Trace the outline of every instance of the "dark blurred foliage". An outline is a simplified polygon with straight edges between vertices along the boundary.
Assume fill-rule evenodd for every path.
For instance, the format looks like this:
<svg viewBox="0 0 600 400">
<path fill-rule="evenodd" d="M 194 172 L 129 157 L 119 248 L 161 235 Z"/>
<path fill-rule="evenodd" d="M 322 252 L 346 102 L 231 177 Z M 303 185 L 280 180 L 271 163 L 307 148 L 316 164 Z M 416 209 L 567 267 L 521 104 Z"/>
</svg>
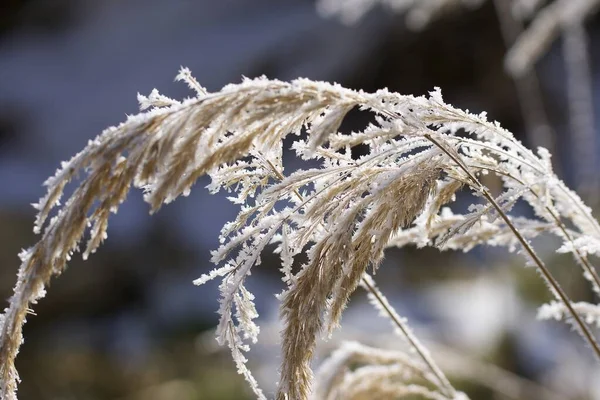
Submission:
<svg viewBox="0 0 600 400">
<path fill-rule="evenodd" d="M 56 31 L 67 29 L 72 20 L 72 12 L 77 2 L 73 0 L 6 0 L 0 7 L 1 12 L 0 19 L 0 34 L 5 35 L 13 30 L 25 27 L 31 29 L 41 32 L 51 34 Z"/>
</svg>

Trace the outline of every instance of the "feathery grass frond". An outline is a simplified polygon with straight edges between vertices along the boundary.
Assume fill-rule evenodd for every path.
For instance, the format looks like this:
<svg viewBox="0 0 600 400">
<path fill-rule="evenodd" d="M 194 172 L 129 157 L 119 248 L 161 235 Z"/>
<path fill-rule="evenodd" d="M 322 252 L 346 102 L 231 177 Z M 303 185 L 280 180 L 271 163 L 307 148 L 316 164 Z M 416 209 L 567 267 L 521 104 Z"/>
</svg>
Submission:
<svg viewBox="0 0 600 400">
<path fill-rule="evenodd" d="M 301 79 L 288 83 L 264 78 L 250 79 L 208 94 L 184 68 L 178 76 L 197 92 L 196 98 L 178 102 L 153 91 L 149 97 L 140 96 L 140 106 L 148 110 L 103 133 L 47 180 L 48 192 L 36 206 L 39 212 L 34 229 L 41 235 L 37 244 L 21 254 L 22 263 L 10 305 L 0 319 L 0 396 L 7 400 L 15 399 L 18 376 L 13 363 L 22 340 L 22 328 L 29 307 L 41 297 L 51 276 L 62 273 L 71 254 L 77 250 L 88 225 L 90 238 L 82 255 L 92 254 L 105 238 L 109 214 L 116 211 L 132 186 L 143 189 L 152 212 L 181 195 L 186 195 L 200 176 L 211 176 L 210 192 L 232 191 L 231 201 L 241 206 L 238 216 L 222 228 L 219 247 L 211 256 L 218 268 L 194 281 L 198 285 L 220 277 L 221 304 L 217 340 L 230 348 L 238 369 L 259 398 L 266 398 L 245 364 L 244 354 L 259 335 L 253 294 L 246 289 L 246 281 L 268 244 L 277 244 L 286 289 L 280 296 L 283 321 L 281 375 L 277 398 L 303 400 L 311 394 L 312 371 L 310 364 L 318 335 L 331 333 L 340 321 L 343 309 L 368 268 L 377 269 L 388 246 L 411 244 L 468 249 L 480 243 L 516 247 L 535 265 L 566 312 L 566 319 L 572 321 L 598 355 L 600 350 L 583 319 L 527 241 L 541 232 L 551 232 L 563 240 L 562 251 L 572 253 L 596 291 L 600 280 L 586 256 L 600 248 L 600 227 L 587 206 L 554 175 L 548 152 L 541 148 L 534 154 L 497 123 L 445 104 L 438 88 L 427 97 L 404 96 L 384 90 L 371 93 L 346 89 L 338 85 Z M 410 339 L 440 390 L 410 384 L 392 387 L 392 376 L 398 373 L 396 366 L 363 370 L 359 373 L 378 381 L 384 393 L 417 393 L 430 398 L 455 398 L 459 396 L 425 351 Z M 347 113 L 355 107 L 374 113 L 374 122 L 363 131 L 347 135 L 336 132 Z M 319 167 L 301 168 L 286 176 L 281 142 L 294 134 L 292 148 L 298 159 L 321 163 Z M 478 199 L 466 215 L 454 215 L 443 208 L 462 186 Z M 517 201 L 529 203 L 536 217 L 528 219 L 507 216 Z M 491 194 L 478 177 L 494 173 L 503 183 L 503 193 Z M 68 183 L 79 174 L 84 176 L 62 207 L 54 211 Z M 359 396 L 367 387 L 352 377 L 347 386 L 348 396 Z M 351 147 L 360 144 L 368 146 L 368 153 L 356 159 L 352 157 Z M 309 257 L 304 265 L 295 266 L 295 257 L 303 252 Z M 578 241 L 588 245 L 580 251 Z"/>
</svg>

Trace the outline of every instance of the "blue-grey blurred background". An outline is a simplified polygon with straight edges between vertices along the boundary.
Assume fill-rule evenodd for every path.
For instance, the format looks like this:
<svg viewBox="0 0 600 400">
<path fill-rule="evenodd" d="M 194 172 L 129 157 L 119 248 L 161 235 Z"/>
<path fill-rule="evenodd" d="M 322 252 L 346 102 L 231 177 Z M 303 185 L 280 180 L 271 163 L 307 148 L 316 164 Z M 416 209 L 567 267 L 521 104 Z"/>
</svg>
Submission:
<svg viewBox="0 0 600 400">
<path fill-rule="evenodd" d="M 17 253 L 37 240 L 31 229 L 35 212 L 30 205 L 44 194 L 43 181 L 102 130 L 137 112 L 136 93 L 148 94 L 154 87 L 174 99 L 193 95 L 183 84 L 172 82 L 180 66 L 187 66 L 209 91 L 240 80 L 243 75 L 287 79 L 302 77 L 335 82 L 370 91 L 385 87 L 402 93 L 420 95 L 440 85 L 448 103 L 477 112 L 484 111 L 527 142 L 514 84 L 503 70 L 504 45 L 492 1 L 474 10 L 459 10 L 445 15 L 420 32 L 407 31 L 403 17 L 376 8 L 353 27 L 318 15 L 313 1 L 223 0 L 3 0 L 0 8 L 0 298 L 9 298 L 18 265 Z M 222 196 L 209 196 L 202 179 L 188 198 L 181 198 L 151 217 L 139 191 L 133 191 L 111 222 L 107 243 L 85 264 L 76 255 L 64 275 L 54 281 L 25 326 L 25 343 L 16 362 L 22 378 L 20 399 L 236 399 L 251 398 L 227 351 L 215 352 L 202 335 L 217 323 L 217 284 L 195 287 L 191 281 L 210 269 L 209 252 L 216 247 L 219 228 L 234 217 L 237 209 Z M 484 359 L 555 390 L 567 399 L 600 399 L 600 384 L 593 380 L 594 367 L 575 334 L 559 323 L 535 322 L 535 308 L 549 297 L 534 271 L 503 252 L 476 251 L 470 256 L 426 250 L 391 250 L 377 277 L 384 291 L 423 336 L 474 357 Z M 537 66 L 545 104 L 563 150 L 566 121 L 563 63 L 558 42 Z M 265 325 L 277 323 L 277 302 L 273 295 L 282 289 L 275 257 L 252 275 L 251 283 Z M 387 322 L 361 306 L 362 296 L 358 294 L 343 323 L 367 343 L 374 332 L 390 332 Z M 268 391 L 277 380 L 276 335 L 268 336 L 249 359 Z M 549 255 L 563 284 L 582 299 L 590 297 L 570 259 Z M 457 383 L 475 399 L 494 398 L 487 389 L 461 378 Z M 589 22 L 593 62 L 598 63 L 598 20 Z M 566 150 L 557 156 L 567 180 L 570 160 Z M 363 114 L 352 115 L 346 129 L 364 126 Z"/>
</svg>

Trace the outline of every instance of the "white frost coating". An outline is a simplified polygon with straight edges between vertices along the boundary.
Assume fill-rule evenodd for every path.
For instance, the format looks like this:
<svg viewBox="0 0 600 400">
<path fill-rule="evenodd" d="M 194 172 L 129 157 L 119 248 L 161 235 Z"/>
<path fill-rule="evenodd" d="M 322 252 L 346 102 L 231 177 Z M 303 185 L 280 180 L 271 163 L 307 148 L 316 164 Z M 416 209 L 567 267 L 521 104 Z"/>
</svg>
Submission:
<svg viewBox="0 0 600 400">
<path fill-rule="evenodd" d="M 236 268 L 232 265 L 228 264 L 219 268 L 215 268 L 208 273 L 209 274 L 204 274 L 199 278 L 193 281 L 194 284 L 199 286 L 204 284 L 207 282 L 217 278 L 218 277 L 222 277 L 226 275 Z"/>
<path fill-rule="evenodd" d="M 201 86 L 197 80 L 193 77 L 189 68 L 185 67 L 181 67 L 179 72 L 175 79 L 177 81 L 182 81 L 186 83 L 190 89 L 194 90 L 198 96 L 203 96 L 208 94 L 208 92 L 205 88 Z"/>
<path fill-rule="evenodd" d="M 562 251 L 570 251 L 595 289 L 599 280 L 587 258 L 600 242 L 600 227 L 587 206 L 554 175 L 547 152 L 532 153 L 497 123 L 445 104 L 438 88 L 427 97 L 405 96 L 385 90 L 369 93 L 346 89 L 338 85 L 299 79 L 288 83 L 264 78 L 246 79 L 238 85 L 228 85 L 218 92 L 207 94 L 185 69 L 178 76 L 199 93 L 198 97 L 178 102 L 154 92 L 139 101 L 150 109 L 103 133 L 47 180 L 48 192 L 37 204 L 38 213 L 35 228 L 40 235 L 39 243 L 22 253 L 17 285 L 0 327 L 1 385 L 0 398 L 14 400 L 17 378 L 14 360 L 22 339 L 21 328 L 29 306 L 39 298 L 52 275 L 62 272 L 87 230 L 91 234 L 84 255 L 93 254 L 106 236 L 109 215 L 117 210 L 132 186 L 143 189 L 152 212 L 190 191 L 197 179 L 205 174 L 211 177 L 210 191 L 231 191 L 230 200 L 241 207 L 238 216 L 222 228 L 219 248 L 212 253 L 212 262 L 222 266 L 195 280 L 196 285 L 221 277 L 218 342 L 229 345 L 238 369 L 259 397 L 264 396 L 245 364 L 244 353 L 259 335 L 254 296 L 246 290 L 246 281 L 268 244 L 278 245 L 286 287 L 280 297 L 285 324 L 282 334 L 282 367 L 278 398 L 307 398 L 312 377 L 310 358 L 318 335 L 335 327 L 348 300 L 368 268 L 377 269 L 386 247 L 413 244 L 468 250 L 481 243 L 515 249 L 541 233 L 555 234 L 563 243 Z M 477 203 L 493 200 L 504 215 L 518 200 L 528 203 L 536 213 L 532 218 L 505 217 L 485 203 L 474 207 L 467 215 L 454 214 L 444 207 L 461 187 L 473 194 Z M 403 335 L 427 365 L 447 398 L 459 396 L 400 317 L 387 310 L 389 304 L 381 297 L 376 300 L 399 325 Z M 334 132 L 348 110 L 356 107 L 374 114 L 374 122 L 363 131 L 346 135 Z M 300 160 L 311 160 L 310 167 L 285 175 L 282 142 L 291 135 L 292 148 Z M 493 198 L 474 177 L 487 173 L 501 177 L 502 191 Z M 66 184 L 79 173 L 82 182 L 53 214 Z M 354 160 L 350 148 L 360 144 L 368 145 L 369 152 Z M 308 261 L 292 273 L 294 256 L 304 252 Z M 531 252 L 525 252 L 527 259 L 543 270 Z M 307 131 L 309 137 L 297 137 Z"/>
<path fill-rule="evenodd" d="M 566 242 L 556 251 L 559 253 L 571 253 L 576 250 L 584 254 L 600 256 L 600 239 L 596 237 L 587 235 L 583 235 L 570 242 Z"/>
<path fill-rule="evenodd" d="M 537 318 L 543 320 L 548 320 L 553 319 L 559 321 L 568 318 L 569 312 L 563 304 L 556 302 L 552 302 L 543 305 L 538 308 Z M 577 313 L 583 317 L 588 324 L 594 325 L 598 328 L 600 328 L 600 306 L 598 305 L 585 302 L 579 302 L 571 304 Z"/>
</svg>

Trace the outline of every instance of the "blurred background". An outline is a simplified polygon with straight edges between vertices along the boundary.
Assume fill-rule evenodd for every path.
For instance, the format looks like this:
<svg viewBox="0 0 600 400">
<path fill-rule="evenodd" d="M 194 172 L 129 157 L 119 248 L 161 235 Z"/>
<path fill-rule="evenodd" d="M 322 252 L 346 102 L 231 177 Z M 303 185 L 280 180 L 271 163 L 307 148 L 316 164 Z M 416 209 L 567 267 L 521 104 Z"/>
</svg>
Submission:
<svg viewBox="0 0 600 400">
<path fill-rule="evenodd" d="M 0 298 L 9 299 L 19 263 L 17 253 L 37 241 L 32 229 L 35 210 L 30 206 L 44 194 L 43 181 L 101 131 L 137 112 L 136 93 L 148 94 L 154 87 L 173 99 L 194 95 L 183 84 L 172 82 L 180 66 L 187 66 L 202 85 L 213 91 L 244 76 L 289 79 L 300 77 L 337 82 L 347 87 L 372 91 L 385 87 L 404 94 L 421 95 L 440 85 L 449 104 L 476 112 L 484 111 L 529 144 L 515 85 L 502 67 L 506 49 L 494 4 L 490 0 L 475 8 L 458 8 L 439 16 L 420 32 L 407 29 L 404 17 L 377 7 L 353 26 L 318 14 L 314 1 L 230 0 L 3 0 L 0 5 L 0 256 Z M 64 275 L 55 280 L 24 328 L 26 341 L 16 362 L 23 381 L 19 387 L 19 399 L 237 399 L 252 398 L 226 350 L 218 351 L 210 332 L 217 320 L 217 283 L 195 288 L 191 281 L 211 269 L 209 251 L 216 248 L 219 229 L 238 212 L 223 196 L 209 196 L 202 179 L 189 197 L 181 198 L 151 217 L 139 191 L 133 191 L 112 220 L 106 244 L 85 263 L 76 255 Z M 599 370 L 579 338 L 562 323 L 535 321 L 536 308 L 550 297 L 533 269 L 522 268 L 523 261 L 500 250 L 479 249 L 467 255 L 426 250 L 406 249 L 390 251 L 376 279 L 391 301 L 433 348 L 440 346 L 441 365 L 473 399 L 505 398 L 460 375 L 468 368 L 451 363 L 459 359 L 472 366 L 488 362 L 552 390 L 560 399 L 600 399 Z M 277 379 L 277 301 L 273 295 L 282 289 L 276 257 L 267 258 L 249 279 L 266 332 L 248 358 L 266 392 L 272 395 Z M 568 182 L 575 182 L 567 137 L 567 100 L 561 42 L 556 42 L 536 66 L 544 105 L 555 133 L 557 168 Z M 318 350 L 316 366 L 343 338 L 394 348 L 397 343 L 386 320 L 378 317 L 357 292 L 343 321 L 344 328 Z M 570 258 L 553 255 L 554 242 L 547 238 L 538 244 L 564 286 L 578 301 L 592 298 Z M 593 89 L 599 84 L 599 19 L 588 20 Z M 363 114 L 352 115 L 343 129 L 358 129 L 366 124 Z M 526 399 L 548 397 L 532 382 Z"/>
</svg>

